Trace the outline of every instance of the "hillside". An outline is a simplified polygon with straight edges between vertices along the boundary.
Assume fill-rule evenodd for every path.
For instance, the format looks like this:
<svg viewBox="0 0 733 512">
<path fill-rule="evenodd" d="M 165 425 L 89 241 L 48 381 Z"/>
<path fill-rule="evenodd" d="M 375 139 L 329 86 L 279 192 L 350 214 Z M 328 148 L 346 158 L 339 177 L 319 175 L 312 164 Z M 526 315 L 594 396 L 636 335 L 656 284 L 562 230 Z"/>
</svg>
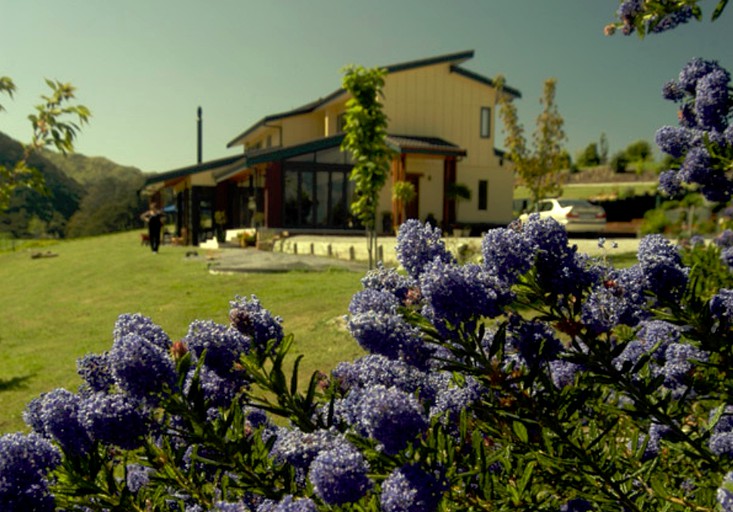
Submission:
<svg viewBox="0 0 733 512">
<path fill-rule="evenodd" d="M 89 236 L 119 231 L 137 227 L 138 215 L 142 208 L 138 192 L 144 182 L 144 176 L 138 168 L 122 166 L 102 157 L 90 157 L 80 154 L 65 155 L 47 150 L 42 150 L 30 156 L 29 165 L 43 174 L 49 192 L 48 196 L 29 190 L 17 191 L 12 200 L 10 209 L 0 215 L 0 233 L 5 232 L 16 238 L 44 236 L 62 237 Z M 13 166 L 22 157 L 22 147 L 20 143 L 0 132 L 0 165 Z"/>
<path fill-rule="evenodd" d="M 136 180 L 142 177 L 142 171 L 136 167 L 120 165 L 106 158 L 97 156 L 91 157 L 77 153 L 65 155 L 49 150 L 41 150 L 42 156 L 53 163 L 67 175 L 86 187 L 103 179 L 111 177 L 125 181 L 132 180 Z"/>
</svg>

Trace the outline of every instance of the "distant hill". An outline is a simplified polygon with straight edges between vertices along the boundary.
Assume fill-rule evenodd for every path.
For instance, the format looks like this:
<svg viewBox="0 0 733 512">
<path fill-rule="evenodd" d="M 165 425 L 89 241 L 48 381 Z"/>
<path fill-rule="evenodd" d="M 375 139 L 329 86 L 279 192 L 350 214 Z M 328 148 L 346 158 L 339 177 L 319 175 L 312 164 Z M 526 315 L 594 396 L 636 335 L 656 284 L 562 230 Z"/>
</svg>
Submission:
<svg viewBox="0 0 733 512">
<path fill-rule="evenodd" d="M 17 237 L 40 236 L 90 236 L 138 227 L 138 216 L 143 207 L 137 192 L 142 187 L 145 178 L 142 172 L 134 167 L 119 165 L 103 157 L 87 157 L 81 154 L 66 155 L 43 149 L 33 154 L 28 164 L 43 174 L 50 194 L 46 195 L 28 190 L 17 191 L 8 211 L 0 213 L 0 231 L 8 232 Z M 22 145 L 0 131 L 0 165 L 13 166 L 22 157 Z"/>
<path fill-rule="evenodd" d="M 67 175 L 86 187 L 105 178 L 113 177 L 126 181 L 131 179 L 136 180 L 143 176 L 142 171 L 136 167 L 120 165 L 104 157 L 95 156 L 91 157 L 76 153 L 65 155 L 49 150 L 41 150 L 42 156 L 52 162 Z"/>
</svg>

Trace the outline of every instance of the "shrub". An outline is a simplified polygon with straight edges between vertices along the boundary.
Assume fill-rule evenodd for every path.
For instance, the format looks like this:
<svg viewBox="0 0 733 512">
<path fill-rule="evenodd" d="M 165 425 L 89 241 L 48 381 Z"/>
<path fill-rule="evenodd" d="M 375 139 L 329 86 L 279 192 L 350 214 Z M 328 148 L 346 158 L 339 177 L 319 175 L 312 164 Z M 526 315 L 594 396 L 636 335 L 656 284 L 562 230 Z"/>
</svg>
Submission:
<svg viewBox="0 0 733 512">
<path fill-rule="evenodd" d="M 733 232 L 708 247 L 695 240 L 682 249 L 653 234 L 641 240 L 637 264 L 621 270 L 576 252 L 560 224 L 533 216 L 525 225 L 490 230 L 484 238 L 482 263 L 457 264 L 430 227 L 412 219 L 401 227 L 398 255 L 410 274 L 382 267 L 368 273 L 349 307 L 349 329 L 370 354 L 339 366 L 328 375 L 315 373 L 304 391 L 298 391 L 298 357 L 289 376 L 284 363 L 293 340 L 255 297 L 234 299 L 228 326 L 197 320 L 183 339 L 175 342 L 141 315 L 123 315 L 115 326 L 111 351 L 82 359 L 78 369 L 85 383 L 75 393 L 59 389 L 31 402 L 24 416 L 34 433 L 0 438 L 1 459 L 15 462 L 0 465 L 0 482 L 30 482 L 21 508 L 9 497 L 13 491 L 0 486 L 2 510 L 28 510 L 28 499 L 37 500 L 39 510 L 377 510 L 500 509 L 563 510 L 712 510 L 732 467 L 733 404 L 729 395 L 733 385 L 733 283 L 728 258 Z"/>
</svg>

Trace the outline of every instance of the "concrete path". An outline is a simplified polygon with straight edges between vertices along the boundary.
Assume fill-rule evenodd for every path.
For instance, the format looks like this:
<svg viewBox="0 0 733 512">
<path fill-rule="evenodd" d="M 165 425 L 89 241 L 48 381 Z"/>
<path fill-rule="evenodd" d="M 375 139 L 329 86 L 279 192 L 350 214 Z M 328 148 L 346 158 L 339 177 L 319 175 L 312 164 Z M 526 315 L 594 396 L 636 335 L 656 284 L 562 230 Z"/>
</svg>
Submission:
<svg viewBox="0 0 733 512">
<path fill-rule="evenodd" d="M 209 270 L 214 273 L 253 272 L 321 271 L 339 269 L 364 273 L 367 269 L 367 255 L 364 237 L 334 237 L 303 235 L 297 235 L 276 243 L 273 251 L 262 251 L 252 248 L 221 248 L 215 251 L 209 263 Z M 639 239 L 624 237 L 615 238 L 608 235 L 603 247 L 599 246 L 599 238 L 573 238 L 569 242 L 578 246 L 578 251 L 594 256 L 637 252 Z M 389 266 L 397 266 L 394 237 L 383 237 L 378 239 L 382 261 Z M 475 252 L 481 251 L 481 239 L 477 237 L 469 238 L 449 238 L 444 239 L 447 247 L 453 252 L 464 246 Z"/>
</svg>

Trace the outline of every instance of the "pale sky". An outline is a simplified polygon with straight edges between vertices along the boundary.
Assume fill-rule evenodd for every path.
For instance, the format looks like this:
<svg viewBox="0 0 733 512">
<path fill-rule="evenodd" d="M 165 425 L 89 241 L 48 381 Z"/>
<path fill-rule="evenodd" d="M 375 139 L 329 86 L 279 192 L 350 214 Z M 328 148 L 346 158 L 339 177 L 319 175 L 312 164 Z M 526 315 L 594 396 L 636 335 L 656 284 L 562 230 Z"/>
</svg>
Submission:
<svg viewBox="0 0 733 512">
<path fill-rule="evenodd" d="M 509 85 L 521 90 L 518 111 L 528 137 L 534 129 L 543 82 L 548 77 L 557 78 L 557 102 L 568 135 L 567 148 L 573 155 L 606 133 L 612 154 L 640 138 L 653 143 L 655 129 L 665 124 L 677 124 L 675 106 L 661 98 L 661 88 L 693 56 L 717 61 L 733 72 L 733 7 L 713 24 L 708 17 L 716 1 L 702 1 L 707 20 L 688 24 L 671 32 L 645 38 L 603 35 L 603 25 L 613 21 L 617 0 L 200 0 L 0 0 L 3 39 L 0 62 L 0 76 L 11 76 L 19 90 L 13 100 L 1 96 L 0 130 L 25 143 L 31 138 L 27 116 L 46 89 L 44 77 L 76 85 L 78 101 L 91 109 L 93 117 L 78 139 L 77 151 L 88 156 L 100 156 L 150 172 L 163 172 L 196 163 L 196 108 L 202 106 L 204 122 L 204 161 L 237 154 L 241 149 L 227 149 L 225 144 L 264 116 L 293 109 L 338 89 L 344 65 L 383 66 L 473 49 L 476 56 L 462 66 L 490 78 L 503 73 Z M 498 146 L 502 147 L 504 133 L 498 133 Z"/>
</svg>

